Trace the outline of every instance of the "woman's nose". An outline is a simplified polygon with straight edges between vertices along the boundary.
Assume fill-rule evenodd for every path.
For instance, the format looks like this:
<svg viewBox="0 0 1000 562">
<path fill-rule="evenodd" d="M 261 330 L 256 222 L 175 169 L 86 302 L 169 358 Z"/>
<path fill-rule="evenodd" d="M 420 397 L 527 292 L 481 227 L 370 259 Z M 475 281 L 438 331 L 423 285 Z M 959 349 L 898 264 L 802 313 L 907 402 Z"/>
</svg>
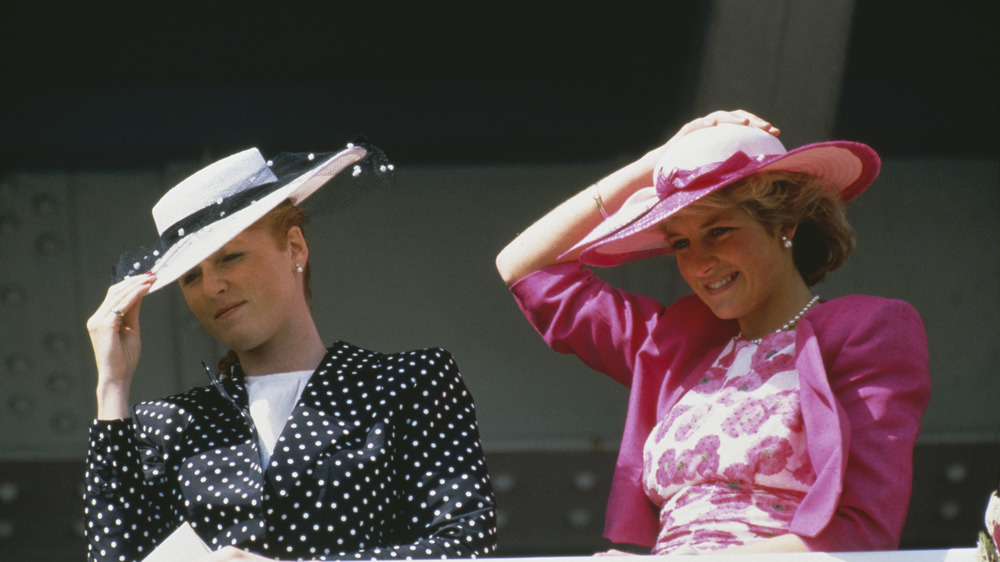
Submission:
<svg viewBox="0 0 1000 562">
<path fill-rule="evenodd" d="M 219 272 L 213 269 L 205 268 L 202 273 L 203 279 L 203 287 L 207 294 L 213 295 L 223 293 L 228 287 L 228 283 L 224 276 Z"/>
<path fill-rule="evenodd" d="M 703 246 L 691 246 L 689 254 L 691 262 L 695 269 L 700 274 L 704 274 L 709 272 L 718 263 L 715 255 L 710 248 Z"/>
</svg>

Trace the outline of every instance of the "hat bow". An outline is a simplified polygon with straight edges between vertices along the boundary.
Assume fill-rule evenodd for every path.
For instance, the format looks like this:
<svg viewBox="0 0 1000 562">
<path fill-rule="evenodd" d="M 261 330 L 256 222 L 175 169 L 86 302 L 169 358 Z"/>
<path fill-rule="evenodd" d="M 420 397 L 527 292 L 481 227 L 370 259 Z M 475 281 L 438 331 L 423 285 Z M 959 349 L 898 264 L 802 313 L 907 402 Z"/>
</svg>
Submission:
<svg viewBox="0 0 1000 562">
<path fill-rule="evenodd" d="M 716 185 L 724 185 L 741 178 L 745 176 L 747 171 L 760 166 L 765 156 L 761 155 L 756 158 L 752 158 L 742 151 L 737 151 L 725 160 L 711 163 L 691 169 L 672 168 L 668 174 L 664 168 L 659 169 L 655 184 L 657 196 L 662 200 L 679 191 L 692 191 L 705 187 Z"/>
</svg>

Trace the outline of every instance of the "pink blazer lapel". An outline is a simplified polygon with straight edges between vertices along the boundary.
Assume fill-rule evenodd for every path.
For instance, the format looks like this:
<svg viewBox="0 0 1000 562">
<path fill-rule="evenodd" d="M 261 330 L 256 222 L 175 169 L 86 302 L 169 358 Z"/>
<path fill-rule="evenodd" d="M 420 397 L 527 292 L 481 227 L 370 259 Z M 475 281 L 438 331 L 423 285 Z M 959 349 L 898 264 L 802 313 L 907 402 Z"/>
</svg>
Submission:
<svg viewBox="0 0 1000 562">
<path fill-rule="evenodd" d="M 842 492 L 851 427 L 845 411 L 836 399 L 831 389 L 817 338 L 810 322 L 803 321 L 797 326 L 796 347 L 796 366 L 799 373 L 802 411 L 807 435 L 810 458 L 817 475 L 817 480 L 800 505 L 791 525 L 792 531 L 807 536 L 816 536 L 830 520 L 835 510 Z"/>
</svg>

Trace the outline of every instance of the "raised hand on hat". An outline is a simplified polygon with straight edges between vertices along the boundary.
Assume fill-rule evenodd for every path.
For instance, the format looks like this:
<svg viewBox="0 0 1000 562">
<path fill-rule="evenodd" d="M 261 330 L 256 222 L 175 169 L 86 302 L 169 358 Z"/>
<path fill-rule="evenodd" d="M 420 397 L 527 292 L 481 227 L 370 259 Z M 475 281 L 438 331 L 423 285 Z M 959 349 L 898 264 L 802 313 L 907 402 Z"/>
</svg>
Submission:
<svg viewBox="0 0 1000 562">
<path fill-rule="evenodd" d="M 608 215 L 614 213 L 637 190 L 650 185 L 653 171 L 660 157 L 671 143 L 693 131 L 725 123 L 738 124 L 756 127 L 775 135 L 779 134 L 780 130 L 758 116 L 743 110 L 719 110 L 685 124 L 667 143 L 650 151 L 640 158 L 579 192 L 538 220 L 503 249 L 496 259 L 497 270 L 508 285 L 531 273 L 557 263 L 577 259 L 577 255 L 565 253 L 581 240 Z"/>
<path fill-rule="evenodd" d="M 664 144 L 648 152 L 638 160 L 616 172 L 600 182 L 602 191 L 606 190 L 610 191 L 615 187 L 611 180 L 616 180 L 619 184 L 624 181 L 627 188 L 624 195 L 617 200 L 618 204 L 613 207 L 614 211 L 637 189 L 648 186 L 654 170 L 661 157 L 664 153 L 674 142 L 692 132 L 722 124 L 735 124 L 758 128 L 775 136 L 780 135 L 780 130 L 769 122 L 751 113 L 741 109 L 735 110 L 717 110 L 707 115 L 695 119 L 685 124 Z"/>
<path fill-rule="evenodd" d="M 751 113 L 741 109 L 735 110 L 717 110 L 705 116 L 697 118 L 685 124 L 678 131 L 667 143 L 650 151 L 639 160 L 644 164 L 638 166 L 640 170 L 644 170 L 648 172 L 644 179 L 649 177 L 664 151 L 676 140 L 694 131 L 722 124 L 729 124 L 744 125 L 757 128 L 776 136 L 780 135 L 780 130 L 769 122 Z"/>
<path fill-rule="evenodd" d="M 131 382 L 139 361 L 141 346 L 139 323 L 139 312 L 142 298 L 147 294 L 155 279 L 155 275 L 147 274 L 128 278 L 110 287 L 104 300 L 87 322 L 87 327 L 94 351 L 98 376 L 97 389 L 98 419 L 112 420 L 130 417 L 129 398 Z"/>
<path fill-rule="evenodd" d="M 709 127 L 724 123 L 745 125 L 759 128 L 776 136 L 780 134 L 780 130 L 767 121 L 751 113 L 741 109 L 736 110 L 717 110 L 707 115 L 693 120 L 683 126 L 674 137 L 682 136 L 698 129 Z"/>
</svg>

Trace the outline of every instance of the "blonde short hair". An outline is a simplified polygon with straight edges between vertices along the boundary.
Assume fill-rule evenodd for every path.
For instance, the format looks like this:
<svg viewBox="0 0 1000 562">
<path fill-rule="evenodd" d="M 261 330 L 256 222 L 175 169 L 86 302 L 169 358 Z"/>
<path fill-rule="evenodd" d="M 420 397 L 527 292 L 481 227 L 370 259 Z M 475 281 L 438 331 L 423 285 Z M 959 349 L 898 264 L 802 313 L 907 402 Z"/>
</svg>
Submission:
<svg viewBox="0 0 1000 562">
<path fill-rule="evenodd" d="M 713 205 L 733 205 L 743 210 L 776 236 L 782 228 L 797 225 L 792 248 L 795 266 L 809 287 L 826 279 L 829 273 L 839 268 L 856 246 L 855 234 L 846 217 L 846 208 L 839 195 L 839 191 L 827 190 L 811 175 L 791 172 L 762 172 L 740 180 L 706 197 L 701 203 Z"/>
</svg>

